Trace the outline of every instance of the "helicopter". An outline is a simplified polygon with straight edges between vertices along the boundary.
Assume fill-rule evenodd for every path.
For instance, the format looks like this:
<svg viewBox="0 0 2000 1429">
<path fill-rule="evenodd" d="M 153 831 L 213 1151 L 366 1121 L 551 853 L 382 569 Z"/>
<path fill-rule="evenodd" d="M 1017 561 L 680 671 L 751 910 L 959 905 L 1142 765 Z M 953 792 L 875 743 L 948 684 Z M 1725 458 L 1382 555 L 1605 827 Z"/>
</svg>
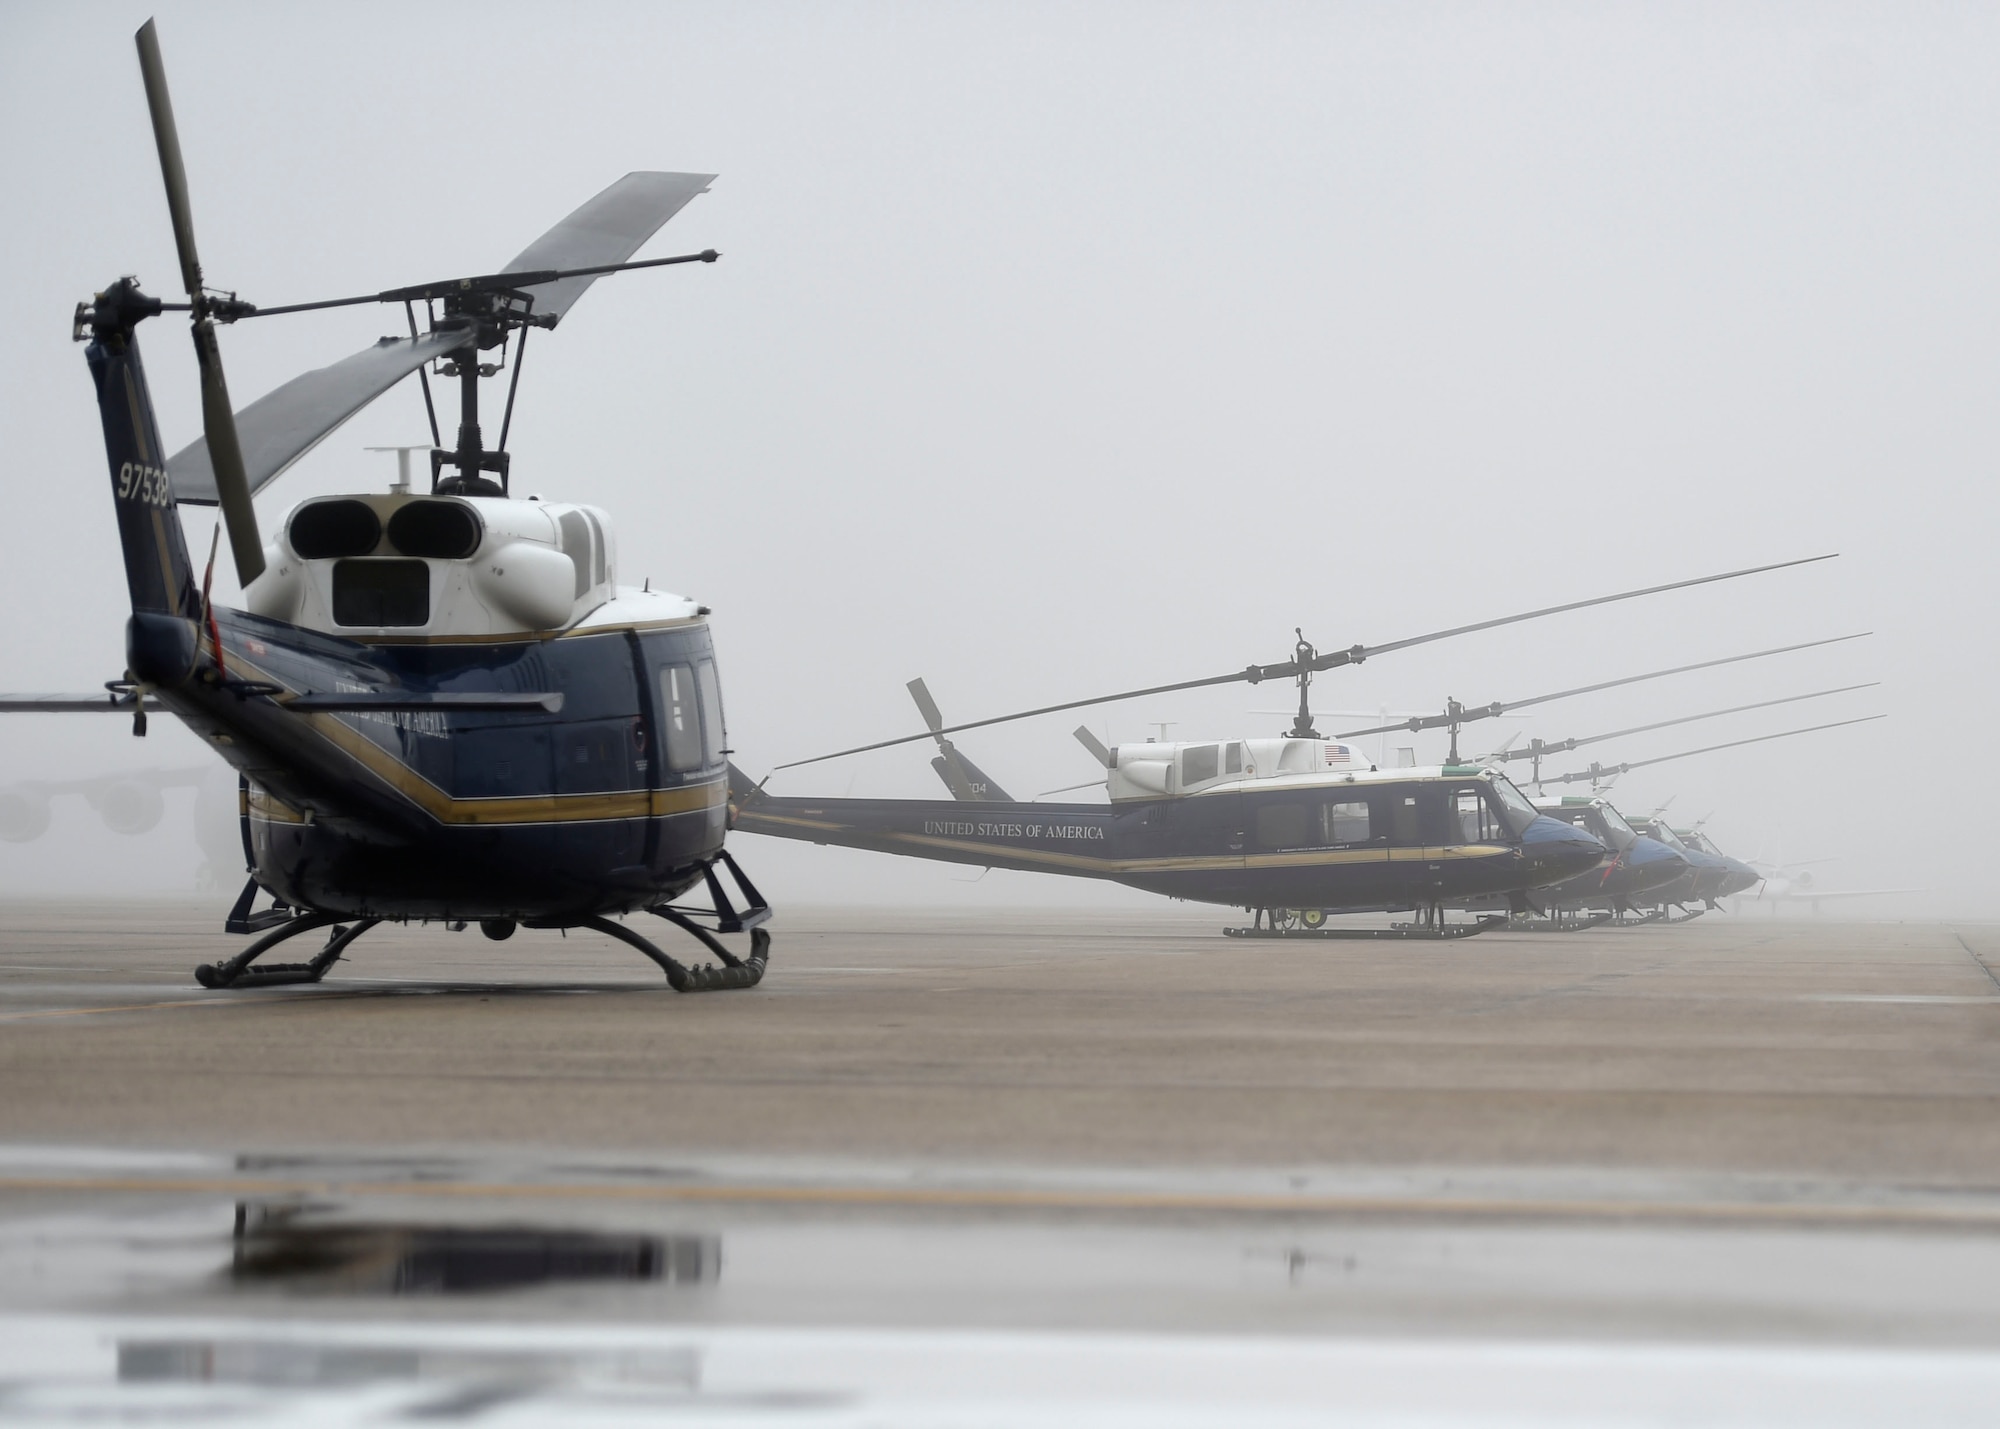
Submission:
<svg viewBox="0 0 2000 1429">
<path fill-rule="evenodd" d="M 1231 936 L 1465 937 L 1506 919 L 1449 924 L 1443 910 L 1453 900 L 1494 894 L 1525 907 L 1526 891 L 1599 867 L 1605 845 L 1585 831 L 1542 815 L 1503 773 L 1466 764 L 1381 770 L 1354 744 L 1321 736 L 1312 726 L 1309 686 L 1314 674 L 1396 650 L 1575 610 L 1806 563 L 1790 561 L 1571 602 L 1391 642 L 1320 653 L 1300 632 L 1291 660 L 953 725 L 944 725 L 927 693 L 918 700 L 928 731 L 779 765 L 772 772 L 917 741 L 935 741 L 951 800 L 837 799 L 774 795 L 731 764 L 732 826 L 740 831 L 968 864 L 1106 879 L 1176 898 L 1240 907 L 1254 914 L 1250 927 L 1224 929 Z M 1084 727 L 1074 733 L 1104 771 L 1109 805 L 964 798 L 947 736 L 1010 721 L 1173 691 L 1288 678 L 1298 683 L 1298 715 L 1282 737 L 1105 745 Z M 1330 912 L 1417 911 L 1416 924 L 1388 929 L 1325 928 Z"/>
<path fill-rule="evenodd" d="M 1694 846 L 1656 827 L 1657 819 L 1625 820 L 1602 794 L 1602 786 L 1631 769 L 1883 718 L 1879 714 L 1758 736 L 1606 768 L 1594 763 L 1589 770 L 1547 779 L 1553 784 L 1591 779 L 1594 793 L 1587 796 L 1543 796 L 1539 781 L 1533 803 L 1545 813 L 1591 830 L 1607 843 L 1613 855 L 1599 870 L 1536 892 L 1530 911 L 1543 917 L 1557 931 L 1571 931 L 1636 914 L 1644 921 L 1685 921 L 1699 912 L 1675 918 L 1670 910 L 1702 891 L 1707 910 L 1716 906 L 1713 899 L 1746 886 L 1743 876 L 1756 877 L 1754 870 L 1713 850 Z M 1544 752 L 1710 717 L 1727 710 L 1540 746 Z M 1766 703 L 1784 703 L 1847 691 L 1842 689 Z M 1499 763 L 1499 756 L 1488 756 L 1487 763 Z"/>
<path fill-rule="evenodd" d="M 619 586 L 612 524 L 599 508 L 511 497 L 507 438 L 528 334 L 552 328 L 601 275 L 716 260 L 716 251 L 634 261 L 631 256 L 715 176 L 637 171 L 617 180 L 534 242 L 503 270 L 352 297 L 261 308 L 207 286 L 197 252 L 186 177 L 155 26 L 149 19 L 135 37 L 187 302 L 163 302 L 124 277 L 77 307 L 73 325 L 96 387 L 130 600 L 125 673 L 98 695 L 0 697 L 2 710 L 128 712 L 139 735 L 152 708 L 174 714 L 239 773 L 248 878 L 225 929 L 262 935 L 234 957 L 195 969 L 208 989 L 319 981 L 355 940 L 384 920 L 442 921 L 504 940 L 518 927 L 595 929 L 650 957 L 678 992 L 754 987 L 768 964 L 770 907 L 725 848 L 725 729 L 707 607 L 679 595 Z M 269 545 L 259 533 L 251 496 L 367 403 L 413 372 L 420 373 L 433 430 L 430 488 L 310 498 L 292 510 Z M 260 317 L 377 302 L 403 305 L 410 332 L 290 381 L 236 414 L 230 405 L 217 328 Z M 200 381 L 204 437 L 169 459 L 161 443 L 136 331 L 167 311 L 189 313 Z M 247 608 L 227 609 L 209 600 L 216 546 L 198 583 L 178 518 L 181 504 L 218 504 Z M 648 911 L 699 940 L 718 964 L 687 967 L 610 915 Z M 497 446 L 484 445 L 479 387 L 508 360 L 513 366 Z M 454 446 L 439 440 L 428 367 L 457 380 L 461 415 Z M 253 966 L 274 945 L 321 928 L 329 937 L 308 963 Z M 733 955 L 715 934 L 749 931 L 749 955 Z M 705 884 L 708 910 L 674 901 Z M 744 909 L 728 898 L 717 871 L 730 874 Z"/>
</svg>

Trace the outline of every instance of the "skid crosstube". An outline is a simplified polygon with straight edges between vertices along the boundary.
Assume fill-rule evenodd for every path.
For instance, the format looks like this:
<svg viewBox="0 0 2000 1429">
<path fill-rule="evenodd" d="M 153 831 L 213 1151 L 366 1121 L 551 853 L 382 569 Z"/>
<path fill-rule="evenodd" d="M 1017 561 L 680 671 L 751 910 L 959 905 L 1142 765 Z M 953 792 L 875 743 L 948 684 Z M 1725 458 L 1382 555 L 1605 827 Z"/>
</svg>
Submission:
<svg viewBox="0 0 2000 1429">
<path fill-rule="evenodd" d="M 687 966 L 675 960 L 637 930 L 599 915 L 523 920 L 521 926 L 556 929 L 587 928 L 628 944 L 661 968 L 677 993 L 745 989 L 758 986 L 769 962 L 771 936 L 766 926 L 774 911 L 732 857 L 723 851 L 702 870 L 712 906 L 708 909 L 663 903 L 644 909 L 693 937 L 718 959 L 717 965 Z M 248 949 L 223 962 L 198 966 L 195 976 L 202 987 L 217 990 L 319 982 L 352 943 L 384 920 L 376 917 L 355 918 L 334 912 L 277 906 L 254 915 L 250 910 L 259 886 L 252 879 L 229 914 L 225 927 L 230 933 L 263 933 Z M 332 929 L 324 948 L 307 963 L 254 965 L 261 956 L 280 943 L 322 927 Z M 719 942 L 716 933 L 750 932 L 751 948 L 741 959 Z M 730 875 L 745 906 L 739 911 L 717 876 L 718 865 Z M 506 930 L 492 936 L 505 937 L 514 924 L 502 918 Z M 711 920 L 713 927 L 704 927 L 697 919 Z"/>
<path fill-rule="evenodd" d="M 1451 941 L 1473 936 L 1505 926 L 1507 919 L 1495 916 L 1464 924 L 1433 926 L 1414 925 L 1384 929 L 1363 929 L 1236 927 L 1224 928 L 1225 937 L 1275 939 L 1319 939 L 1373 941 Z"/>
</svg>

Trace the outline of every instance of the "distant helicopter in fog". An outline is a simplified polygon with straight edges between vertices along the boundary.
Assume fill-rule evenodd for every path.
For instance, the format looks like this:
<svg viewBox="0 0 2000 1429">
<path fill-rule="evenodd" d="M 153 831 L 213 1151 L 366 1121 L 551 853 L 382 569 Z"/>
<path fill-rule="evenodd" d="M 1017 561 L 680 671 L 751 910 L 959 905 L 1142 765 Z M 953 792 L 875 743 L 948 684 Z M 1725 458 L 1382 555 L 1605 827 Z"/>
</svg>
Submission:
<svg viewBox="0 0 2000 1429">
<path fill-rule="evenodd" d="M 927 693 L 912 685 L 928 731 L 777 766 L 778 770 L 926 739 L 940 748 L 933 765 L 955 798 L 948 801 L 774 796 L 731 765 L 732 824 L 744 832 L 962 863 L 1110 880 L 1172 897 L 1239 907 L 1255 914 L 1250 927 L 1225 930 L 1242 937 L 1278 935 L 1456 937 L 1483 930 L 1491 921 L 1447 927 L 1443 909 L 1457 899 L 1497 895 L 1525 908 L 1525 892 L 1598 867 L 1605 847 L 1589 833 L 1543 815 L 1499 771 L 1464 765 L 1380 769 L 1357 747 L 1315 731 L 1308 697 L 1312 674 L 1399 649 L 1588 607 L 1804 563 L 1793 561 L 1630 591 L 1453 628 L 1387 644 L 1321 653 L 1301 636 L 1290 662 L 1083 699 L 957 725 L 944 725 Z M 1270 678 L 1296 681 L 1299 709 L 1291 729 L 1279 738 L 1130 743 L 1108 749 L 1085 728 L 1075 734 L 1101 766 L 1110 805 L 1008 801 L 947 739 L 959 731 L 1120 700 Z M 1417 927 L 1338 931 L 1323 926 L 1331 913 L 1417 910 Z"/>
</svg>

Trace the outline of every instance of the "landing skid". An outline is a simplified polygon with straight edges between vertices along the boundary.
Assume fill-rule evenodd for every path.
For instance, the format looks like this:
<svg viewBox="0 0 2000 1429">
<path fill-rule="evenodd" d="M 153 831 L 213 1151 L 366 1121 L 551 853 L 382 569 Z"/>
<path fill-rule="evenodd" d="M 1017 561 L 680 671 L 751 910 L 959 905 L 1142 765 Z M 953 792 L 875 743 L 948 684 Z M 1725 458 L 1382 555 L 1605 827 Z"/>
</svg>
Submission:
<svg viewBox="0 0 2000 1429">
<path fill-rule="evenodd" d="M 1435 925 L 1413 924 L 1397 925 L 1387 929 L 1307 928 L 1229 927 L 1222 930 L 1227 937 L 1269 939 L 1321 939 L 1371 941 L 1441 941 L 1461 939 L 1506 926 L 1507 919 L 1491 915 L 1470 923 Z"/>
<path fill-rule="evenodd" d="M 1613 915 L 1608 912 L 1597 912 L 1581 917 L 1568 918 L 1560 917 L 1534 917 L 1512 916 L 1505 927 L 1511 931 L 1551 933 L 1575 933 L 1598 927 L 1610 922 Z"/>
<path fill-rule="evenodd" d="M 730 855 L 724 852 L 703 871 L 713 907 L 705 909 L 663 903 L 643 910 L 669 922 L 698 941 L 719 960 L 719 965 L 683 966 L 635 929 L 596 914 L 580 918 L 523 920 L 523 926 L 554 929 L 587 928 L 631 945 L 662 969 L 670 986 L 678 993 L 742 989 L 758 986 L 768 963 L 771 939 L 765 924 L 773 911 Z M 233 932 L 262 931 L 264 936 L 225 963 L 199 965 L 194 974 L 201 987 L 219 990 L 319 982 L 355 940 L 384 920 L 378 918 L 346 919 L 341 914 L 276 907 L 252 916 L 249 910 L 256 890 L 254 879 L 230 914 L 226 929 Z M 294 937 L 322 928 L 332 928 L 323 949 L 307 963 L 252 966 L 270 949 Z M 714 934 L 750 931 L 751 947 L 747 956 L 740 959 L 721 944 Z M 739 912 L 716 876 L 716 865 L 725 867 L 736 883 L 746 908 Z M 712 929 L 695 920 L 712 919 Z"/>
<path fill-rule="evenodd" d="M 1680 916 L 1676 917 L 1669 913 L 1663 914 L 1663 921 L 1669 924 L 1683 924 L 1703 916 L 1709 910 L 1705 908 L 1698 908 L 1691 910 L 1683 910 Z"/>
</svg>

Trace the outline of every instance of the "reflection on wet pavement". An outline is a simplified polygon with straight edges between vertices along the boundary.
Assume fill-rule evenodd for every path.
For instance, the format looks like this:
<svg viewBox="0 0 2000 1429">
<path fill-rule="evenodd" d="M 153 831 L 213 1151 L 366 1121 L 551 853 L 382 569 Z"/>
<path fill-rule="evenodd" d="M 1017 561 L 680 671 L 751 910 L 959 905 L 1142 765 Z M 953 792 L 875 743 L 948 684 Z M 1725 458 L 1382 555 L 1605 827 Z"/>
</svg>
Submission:
<svg viewBox="0 0 2000 1429">
<path fill-rule="evenodd" d="M 485 1386 L 490 1398 L 583 1379 L 690 1390 L 698 1386 L 700 1359 L 692 1347 L 666 1347 L 650 1353 L 540 1353 L 517 1346 L 502 1350 L 442 1345 L 346 1345 L 247 1337 L 121 1338 L 117 1345 L 117 1377 L 120 1382 L 184 1382 L 307 1387 L 332 1387 L 415 1381 L 454 1381 Z"/>
<path fill-rule="evenodd" d="M 237 1203 L 235 1215 L 234 1252 L 228 1275 L 237 1284 L 345 1294 L 427 1295 L 504 1291 L 562 1282 L 664 1281 L 676 1284 L 712 1283 L 721 1273 L 721 1246 L 718 1237 L 632 1235 L 513 1226 L 487 1228 L 336 1222 L 315 1219 L 308 1208 Z"/>
<path fill-rule="evenodd" d="M 1583 1423 L 1624 1414 L 1636 1375 L 1670 1408 L 1767 1395 L 1771 1421 L 1798 1407 L 1799 1378 L 1850 1377 L 1813 1402 L 1823 1423 L 1861 1423 L 1894 1407 L 1930 1423 L 1976 1422 L 2000 1389 L 2000 1203 L 1972 1192 L 1605 1172 L 1556 1176 L 1413 1169 L 1207 1173 L 638 1159 L 201 1157 L 0 1148 L 0 1421 L 57 1424 L 121 1418 L 173 1404 L 180 1419 L 293 1423 L 443 1417 L 511 1423 L 640 1422 L 671 1408 L 677 1421 L 895 1426 L 1013 1423 L 1296 1423 L 1306 1407 L 1347 1406 L 1361 1384 L 1384 1415 L 1478 1419 L 1477 1405 L 1587 1401 Z M 1400 1355 L 1424 1361 L 1406 1377 L 1380 1369 Z M 1008 1413 L 973 1413 L 995 1395 L 1016 1404 Z"/>
</svg>

